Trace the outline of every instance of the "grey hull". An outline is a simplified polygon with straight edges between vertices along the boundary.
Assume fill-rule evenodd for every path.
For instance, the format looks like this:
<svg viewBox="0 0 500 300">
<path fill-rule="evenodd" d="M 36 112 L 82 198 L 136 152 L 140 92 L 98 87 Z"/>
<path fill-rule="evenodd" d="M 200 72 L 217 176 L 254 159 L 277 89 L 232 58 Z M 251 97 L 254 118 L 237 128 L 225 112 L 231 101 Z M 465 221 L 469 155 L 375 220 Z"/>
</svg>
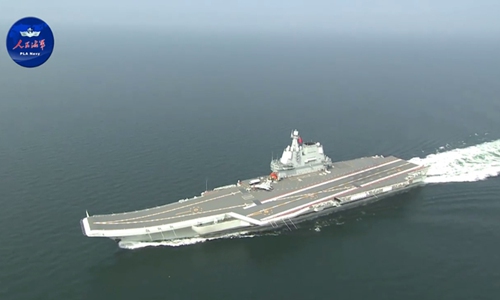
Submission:
<svg viewBox="0 0 500 300">
<path fill-rule="evenodd" d="M 316 219 L 334 215 L 341 212 L 363 206 L 369 205 L 382 200 L 388 197 L 394 196 L 405 193 L 424 185 L 419 183 L 397 191 L 378 196 L 373 196 L 368 198 L 357 200 L 342 206 L 327 208 L 320 212 L 314 212 L 291 219 L 287 220 L 285 219 L 278 223 L 268 226 L 256 228 L 249 228 L 249 230 L 243 231 L 237 231 L 231 230 L 224 232 L 220 232 L 216 234 L 210 234 L 199 236 L 203 238 L 214 238 L 226 236 L 231 234 L 244 232 L 245 234 L 269 232 L 287 228 L 291 230 L 297 229 L 296 225 L 307 221 L 311 221 Z M 156 242 L 160 242 L 163 240 L 158 240 Z"/>
<path fill-rule="evenodd" d="M 423 183 L 417 183 L 402 189 L 381 195 L 369 197 L 351 202 L 341 206 L 327 208 L 318 212 L 313 212 L 289 219 L 283 219 L 277 222 L 267 226 L 251 227 L 244 230 L 239 229 L 233 230 L 220 231 L 212 234 L 198 235 L 193 235 L 193 231 L 187 231 L 161 235 L 143 236 L 134 236 L 136 237 L 122 239 L 118 238 L 114 238 L 115 241 L 124 243 L 131 242 L 158 242 L 182 239 L 187 239 L 195 237 L 206 238 L 217 238 L 239 233 L 248 234 L 262 233 L 280 230 L 286 228 L 292 230 L 297 229 L 296 225 L 305 222 L 332 215 L 348 210 L 367 205 L 380 201 L 388 197 L 394 196 L 408 192 L 410 190 L 423 186 Z"/>
<path fill-rule="evenodd" d="M 238 232 L 260 232 L 286 227 L 294 227 L 297 223 L 348 209 L 384 198 L 393 194 L 403 192 L 422 184 L 426 176 L 428 167 L 414 164 L 408 161 L 391 156 L 387 157 L 377 156 L 360 158 L 346 161 L 334 162 L 324 154 L 322 146 L 318 143 L 301 144 L 301 140 L 296 130 L 292 135 L 293 143 L 284 150 L 282 158 L 271 162 L 272 175 L 240 181 L 234 184 L 204 192 L 199 196 L 152 208 L 126 213 L 88 216 L 81 220 L 82 233 L 89 237 L 104 237 L 123 242 L 149 242 L 173 240 L 197 237 L 216 237 Z"/>
</svg>

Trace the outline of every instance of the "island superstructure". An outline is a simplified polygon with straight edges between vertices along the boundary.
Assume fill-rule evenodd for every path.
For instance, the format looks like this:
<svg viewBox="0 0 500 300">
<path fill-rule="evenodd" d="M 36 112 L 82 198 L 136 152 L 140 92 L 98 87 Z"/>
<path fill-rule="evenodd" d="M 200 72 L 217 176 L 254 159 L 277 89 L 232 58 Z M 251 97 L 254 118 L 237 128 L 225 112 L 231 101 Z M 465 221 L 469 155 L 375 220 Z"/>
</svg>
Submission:
<svg viewBox="0 0 500 300">
<path fill-rule="evenodd" d="M 402 192 L 422 184 L 427 174 L 428 166 L 421 166 L 393 156 L 373 156 L 344 161 L 334 162 L 324 153 L 323 145 L 318 142 L 303 142 L 298 131 L 291 131 L 292 144 L 285 148 L 280 159 L 273 159 L 270 165 L 271 171 L 270 175 L 238 181 L 233 184 L 206 191 L 199 196 L 152 208 L 130 212 L 88 216 L 80 221 L 83 234 L 89 237 L 106 237 L 122 243 L 133 242 L 147 242 L 173 240 L 185 238 L 222 236 L 229 233 L 262 231 L 275 229 L 286 226 L 293 228 L 297 222 L 310 219 L 367 203 L 395 193 Z"/>
</svg>

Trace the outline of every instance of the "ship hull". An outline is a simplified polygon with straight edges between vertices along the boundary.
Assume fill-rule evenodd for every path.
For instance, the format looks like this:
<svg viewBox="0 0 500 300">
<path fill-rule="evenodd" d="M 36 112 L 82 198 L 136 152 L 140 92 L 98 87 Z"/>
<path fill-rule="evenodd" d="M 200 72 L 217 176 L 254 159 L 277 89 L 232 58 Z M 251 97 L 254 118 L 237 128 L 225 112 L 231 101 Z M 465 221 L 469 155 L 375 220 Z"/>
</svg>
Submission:
<svg viewBox="0 0 500 300">
<path fill-rule="evenodd" d="M 244 185 L 232 186 L 204 194 L 200 197 L 141 211 L 112 215 L 105 215 L 88 217 L 81 220 L 83 234 L 90 237 L 107 237 L 124 244 L 132 242 L 157 242 L 200 237 L 205 238 L 219 237 L 234 233 L 252 233 L 289 228 L 293 230 L 299 223 L 371 203 L 399 193 L 404 192 L 422 185 L 428 169 L 394 157 L 378 158 L 365 158 L 344 162 L 338 162 L 331 171 L 326 173 L 321 171 L 295 178 L 289 178 L 275 184 L 276 189 L 270 192 L 249 190 Z"/>
<path fill-rule="evenodd" d="M 409 191 L 423 186 L 423 183 L 417 183 L 401 189 L 377 196 L 373 196 L 361 199 L 336 207 L 327 208 L 317 212 L 312 212 L 289 219 L 283 219 L 271 225 L 255 227 L 239 227 L 235 229 L 219 230 L 215 232 L 208 232 L 204 234 L 200 234 L 196 231 L 185 228 L 185 231 L 173 232 L 168 232 L 150 235 L 135 236 L 123 238 L 117 237 L 112 239 L 121 244 L 144 242 L 149 243 L 161 242 L 195 238 L 205 238 L 209 239 L 216 238 L 220 238 L 234 234 L 255 234 L 275 231 L 284 229 L 295 230 L 299 224 L 316 219 L 334 215 L 341 212 L 368 205 L 396 195 L 405 193 Z"/>
<path fill-rule="evenodd" d="M 387 198 L 390 197 L 405 193 L 423 186 L 423 183 L 417 183 L 397 191 L 395 191 L 381 195 L 360 199 L 343 205 L 338 207 L 330 207 L 318 212 L 311 212 L 294 218 L 284 219 L 280 222 L 273 225 L 257 228 L 248 228 L 248 230 L 231 230 L 224 232 L 219 232 L 212 234 L 208 234 L 197 237 L 208 238 L 215 238 L 237 233 L 243 233 L 247 234 L 252 233 L 260 233 L 274 231 L 286 228 L 290 230 L 297 229 L 296 225 L 304 222 L 311 221 L 316 219 L 334 215 L 341 212 L 372 204 Z"/>
</svg>

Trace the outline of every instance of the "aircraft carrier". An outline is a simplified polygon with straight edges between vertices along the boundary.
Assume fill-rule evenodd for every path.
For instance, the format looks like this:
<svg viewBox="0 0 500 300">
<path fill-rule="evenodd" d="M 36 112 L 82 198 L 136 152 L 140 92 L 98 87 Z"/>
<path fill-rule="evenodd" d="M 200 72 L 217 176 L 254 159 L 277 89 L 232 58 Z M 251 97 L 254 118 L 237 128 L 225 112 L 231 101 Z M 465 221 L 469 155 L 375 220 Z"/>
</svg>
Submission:
<svg viewBox="0 0 500 300">
<path fill-rule="evenodd" d="M 264 231 L 284 227 L 293 228 L 299 222 L 371 202 L 392 194 L 404 191 L 422 184 L 427 174 L 428 166 L 421 166 L 396 157 L 373 156 L 344 161 L 334 162 L 324 153 L 323 145 L 318 142 L 303 142 L 298 131 L 291 131 L 291 144 L 285 148 L 280 159 L 272 159 L 270 166 L 271 171 L 270 175 L 244 180 L 235 180 L 235 183 L 204 192 L 199 196 L 152 208 L 130 212 L 88 216 L 80 221 L 83 234 L 88 237 L 103 237 L 112 239 L 120 243 L 165 241 L 185 238 L 222 236 L 230 233 Z"/>
</svg>

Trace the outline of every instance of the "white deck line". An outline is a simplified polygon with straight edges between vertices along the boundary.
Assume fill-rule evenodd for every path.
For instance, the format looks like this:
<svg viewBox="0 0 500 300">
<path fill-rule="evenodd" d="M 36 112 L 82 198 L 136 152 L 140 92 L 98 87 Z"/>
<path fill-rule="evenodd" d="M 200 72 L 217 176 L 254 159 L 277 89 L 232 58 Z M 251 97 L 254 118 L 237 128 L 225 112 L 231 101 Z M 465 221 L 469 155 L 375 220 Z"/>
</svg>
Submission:
<svg viewBox="0 0 500 300">
<path fill-rule="evenodd" d="M 280 213 L 273 216 L 270 216 L 262 219 L 262 221 L 268 222 L 285 217 L 287 213 L 296 211 L 296 210 L 321 202 L 326 201 L 330 199 L 341 195 L 357 189 L 360 189 L 356 187 L 342 192 L 331 195 L 297 207 L 292 208 Z M 417 166 L 412 168 L 378 179 L 364 184 L 360 187 L 364 187 L 369 185 L 375 183 L 406 173 L 416 169 L 421 168 L 421 166 Z"/>
<path fill-rule="evenodd" d="M 295 211 L 302 208 L 305 208 L 314 204 L 329 200 L 330 199 L 334 198 L 339 195 L 343 193 L 346 193 L 357 189 L 359 188 L 355 187 L 340 193 L 339 193 L 324 197 L 314 201 L 292 208 L 275 215 L 264 218 L 262 220 L 266 222 L 270 222 L 276 219 L 280 219 L 284 217 L 287 213 Z"/>
<path fill-rule="evenodd" d="M 263 225 L 267 224 L 266 223 L 252 218 L 248 217 L 232 212 L 226 214 L 232 217 L 249 223 L 260 226 Z"/>
</svg>

